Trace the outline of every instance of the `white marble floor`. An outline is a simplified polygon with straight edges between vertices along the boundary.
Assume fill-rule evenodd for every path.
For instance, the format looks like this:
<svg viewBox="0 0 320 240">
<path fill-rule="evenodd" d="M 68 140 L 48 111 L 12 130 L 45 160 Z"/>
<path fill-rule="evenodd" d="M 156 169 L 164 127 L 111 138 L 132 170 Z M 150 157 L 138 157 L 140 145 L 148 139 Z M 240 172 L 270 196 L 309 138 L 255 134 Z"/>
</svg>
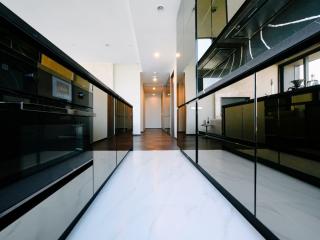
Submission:
<svg viewBox="0 0 320 240">
<path fill-rule="evenodd" d="M 71 233 L 68 238 L 77 240 L 98 239 L 141 240 L 149 239 L 156 240 L 195 240 L 234 239 L 241 240 L 264 239 L 244 218 L 204 177 L 179 151 L 134 151 L 129 154 L 80 220 Z"/>
</svg>

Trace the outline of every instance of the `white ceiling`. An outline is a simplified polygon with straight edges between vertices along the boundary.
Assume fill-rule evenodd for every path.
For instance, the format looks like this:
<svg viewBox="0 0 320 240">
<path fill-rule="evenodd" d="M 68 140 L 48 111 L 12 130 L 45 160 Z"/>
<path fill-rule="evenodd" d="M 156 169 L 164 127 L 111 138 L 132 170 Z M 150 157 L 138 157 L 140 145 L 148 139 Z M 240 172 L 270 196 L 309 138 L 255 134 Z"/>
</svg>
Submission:
<svg viewBox="0 0 320 240">
<path fill-rule="evenodd" d="M 164 74 L 168 75 L 173 69 L 175 60 L 176 44 L 176 18 L 180 2 L 180 0 L 53 0 L 30 0 L 26 1 L 16 0 L 2 0 L 0 1 L 79 63 L 99 63 L 104 62 L 134 64 L 139 63 L 141 67 L 142 71 L 146 73 L 144 80 L 146 82 L 152 83 L 152 77 L 154 71 L 160 75 Z M 164 10 L 160 12 L 156 9 L 158 5 L 164 5 Z M 158 59 L 154 58 L 154 52 L 159 52 L 160 56 Z M 159 77 L 159 81 L 165 81 L 168 79 Z"/>
<path fill-rule="evenodd" d="M 130 11 L 127 0 L 31 0 L 26 1 L 16 0 L 0 0 L 9 8 L 51 41 L 74 59 L 80 63 L 85 62 L 101 62 L 124 63 L 138 63 L 139 61 L 136 43 L 131 23 Z M 111 44 L 106 48 L 105 44 Z"/>
<path fill-rule="evenodd" d="M 153 78 L 155 74 L 152 72 L 142 72 L 141 74 L 141 78 L 145 85 L 148 86 L 152 85 L 155 86 L 161 86 L 166 84 L 169 79 L 170 75 L 170 74 L 165 72 L 161 73 L 158 73 L 156 74 L 157 78 L 157 82 L 153 81 Z"/>
<path fill-rule="evenodd" d="M 176 21 L 180 0 L 130 0 L 130 4 L 139 53 L 142 70 L 150 75 L 154 72 L 161 73 L 167 73 L 167 76 L 173 70 L 176 54 Z M 164 11 L 157 11 L 157 5 L 164 5 Z M 144 78 L 144 82 L 152 83 L 152 77 L 148 78 Z M 160 56 L 157 60 L 153 54 L 158 51 Z M 160 81 L 164 82 L 168 79 L 159 77 Z"/>
</svg>

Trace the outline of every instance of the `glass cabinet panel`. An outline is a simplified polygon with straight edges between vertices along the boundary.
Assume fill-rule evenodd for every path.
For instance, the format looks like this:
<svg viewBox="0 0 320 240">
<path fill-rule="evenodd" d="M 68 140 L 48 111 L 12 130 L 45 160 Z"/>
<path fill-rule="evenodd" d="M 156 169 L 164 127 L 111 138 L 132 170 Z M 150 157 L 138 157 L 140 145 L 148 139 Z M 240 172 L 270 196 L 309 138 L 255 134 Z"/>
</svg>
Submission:
<svg viewBox="0 0 320 240">
<path fill-rule="evenodd" d="M 254 78 L 251 76 L 240 81 L 230 85 L 203 98 L 198 101 L 198 144 L 199 148 L 198 153 L 198 164 L 206 171 L 254 214 L 254 163 L 255 165 L 254 151 Z"/>
<path fill-rule="evenodd" d="M 320 212 L 319 206 L 320 196 L 319 185 L 320 173 L 320 136 L 320 130 L 319 126 L 320 118 L 319 86 L 305 86 L 305 69 L 308 56 L 282 66 L 277 64 L 264 69 L 256 74 L 257 108 L 257 142 L 256 157 L 257 161 L 256 176 L 256 217 L 281 239 L 315 239 L 319 236 Z M 276 86 L 279 81 L 278 70 L 283 71 L 284 81 L 284 92 L 279 91 Z M 293 79 L 298 80 L 304 80 L 300 87 L 292 84 Z M 315 53 L 310 59 L 317 62 Z M 313 68 L 314 80 L 318 71 Z"/>
<path fill-rule="evenodd" d="M 191 100 L 196 97 L 196 83 L 197 85 L 196 76 L 196 63 L 197 59 L 196 54 L 195 26 L 195 0 L 185 0 L 181 2 L 177 19 L 177 74 L 179 93 L 178 105 L 180 105 Z"/>
<path fill-rule="evenodd" d="M 195 101 L 183 106 L 178 109 L 178 146 L 183 150 L 185 154 L 189 156 L 189 158 L 196 162 L 196 108 L 196 103 Z"/>
<path fill-rule="evenodd" d="M 216 38 L 221 32 L 225 26 L 227 22 L 227 11 L 226 9 L 227 5 L 226 0 L 198 0 L 197 3 L 197 38 Z"/>
</svg>

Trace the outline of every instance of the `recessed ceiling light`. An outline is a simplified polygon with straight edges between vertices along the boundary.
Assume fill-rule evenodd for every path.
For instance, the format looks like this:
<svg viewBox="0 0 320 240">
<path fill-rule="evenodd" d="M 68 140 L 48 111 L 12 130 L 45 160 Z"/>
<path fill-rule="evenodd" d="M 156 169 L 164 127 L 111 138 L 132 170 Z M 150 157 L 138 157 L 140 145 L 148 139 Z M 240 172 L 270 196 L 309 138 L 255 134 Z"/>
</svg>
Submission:
<svg viewBox="0 0 320 240">
<path fill-rule="evenodd" d="M 160 57 L 160 53 L 159 52 L 155 52 L 154 55 L 155 58 L 159 58 Z"/>
<path fill-rule="evenodd" d="M 110 45 L 111 44 L 107 43 L 106 42 L 105 47 L 109 47 Z"/>
<path fill-rule="evenodd" d="M 181 55 L 178 51 L 178 53 L 176 53 L 176 57 L 179 58 L 181 57 Z"/>
<path fill-rule="evenodd" d="M 152 95 L 153 96 L 155 96 L 154 92 Z"/>
<path fill-rule="evenodd" d="M 155 74 L 157 74 L 157 72 L 152 72 Z"/>
<path fill-rule="evenodd" d="M 157 80 L 157 78 L 153 78 L 153 81 L 156 82 Z"/>
<path fill-rule="evenodd" d="M 157 88 L 154 87 L 151 89 L 155 90 Z"/>
<path fill-rule="evenodd" d="M 162 5 L 158 5 L 157 8 L 158 11 L 163 11 L 164 10 L 164 6 Z"/>
</svg>

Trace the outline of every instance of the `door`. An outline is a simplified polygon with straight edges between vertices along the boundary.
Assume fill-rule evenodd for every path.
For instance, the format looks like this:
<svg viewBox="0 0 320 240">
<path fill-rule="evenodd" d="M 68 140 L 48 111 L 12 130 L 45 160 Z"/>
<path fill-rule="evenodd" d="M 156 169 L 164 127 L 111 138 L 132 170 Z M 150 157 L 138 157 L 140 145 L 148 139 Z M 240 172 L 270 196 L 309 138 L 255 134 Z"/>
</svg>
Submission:
<svg viewBox="0 0 320 240">
<path fill-rule="evenodd" d="M 145 127 L 148 128 L 161 128 L 161 95 L 159 94 L 146 94 L 145 97 Z"/>
</svg>

